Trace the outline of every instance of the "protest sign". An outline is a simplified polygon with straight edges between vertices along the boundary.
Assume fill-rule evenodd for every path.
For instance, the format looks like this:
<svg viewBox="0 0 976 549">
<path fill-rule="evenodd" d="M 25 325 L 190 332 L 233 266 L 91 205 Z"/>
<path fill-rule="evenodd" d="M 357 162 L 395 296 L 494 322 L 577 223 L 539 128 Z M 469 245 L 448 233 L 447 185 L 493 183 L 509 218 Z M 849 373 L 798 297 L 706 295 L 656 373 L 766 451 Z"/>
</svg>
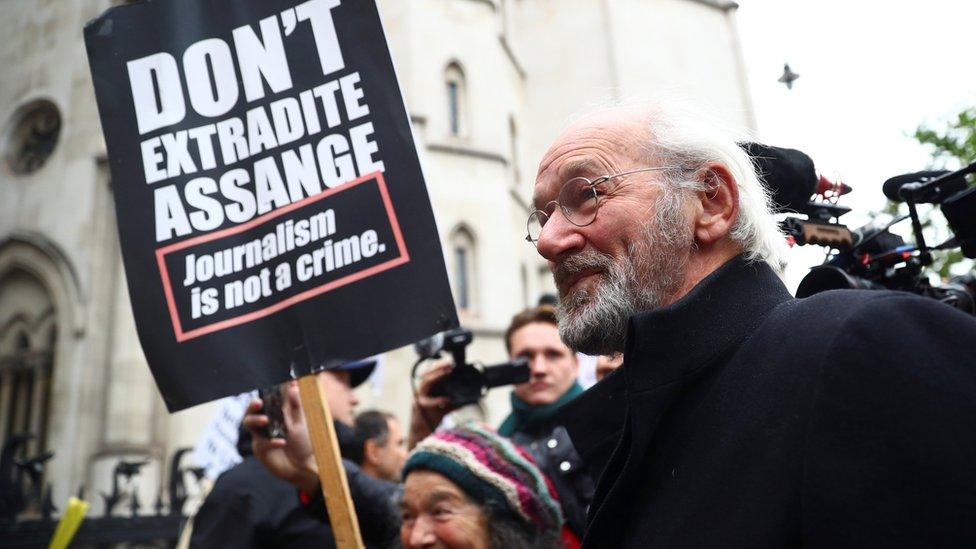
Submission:
<svg viewBox="0 0 976 549">
<path fill-rule="evenodd" d="M 437 232 L 402 99 L 375 3 L 361 0 L 167 0 L 114 7 L 86 26 L 85 37 L 108 154 L 125 270 L 140 340 L 160 391 L 170 411 L 289 379 L 295 363 L 325 367 L 395 348 L 457 325 Z"/>
<path fill-rule="evenodd" d="M 241 422 L 245 414 L 246 409 L 251 400 L 258 396 L 256 392 L 249 392 L 231 397 L 224 398 L 217 402 L 216 409 L 193 448 L 192 459 L 196 465 L 203 468 L 205 476 L 212 481 L 229 468 L 241 462 L 242 457 L 238 450 L 238 446 Z"/>
</svg>

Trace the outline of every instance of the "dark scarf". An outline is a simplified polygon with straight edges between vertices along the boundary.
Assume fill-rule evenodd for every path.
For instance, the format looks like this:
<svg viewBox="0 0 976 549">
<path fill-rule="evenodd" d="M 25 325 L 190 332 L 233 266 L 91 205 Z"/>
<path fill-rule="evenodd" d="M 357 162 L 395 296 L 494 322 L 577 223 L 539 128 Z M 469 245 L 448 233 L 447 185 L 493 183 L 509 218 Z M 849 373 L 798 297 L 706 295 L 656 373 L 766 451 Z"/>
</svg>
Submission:
<svg viewBox="0 0 976 549">
<path fill-rule="evenodd" d="M 519 432 L 530 433 L 554 420 L 557 412 L 562 406 L 583 393 L 583 388 L 576 382 L 555 402 L 544 405 L 531 405 L 518 398 L 514 392 L 511 393 L 511 399 L 512 411 L 497 430 L 499 434 L 507 437 Z"/>
</svg>

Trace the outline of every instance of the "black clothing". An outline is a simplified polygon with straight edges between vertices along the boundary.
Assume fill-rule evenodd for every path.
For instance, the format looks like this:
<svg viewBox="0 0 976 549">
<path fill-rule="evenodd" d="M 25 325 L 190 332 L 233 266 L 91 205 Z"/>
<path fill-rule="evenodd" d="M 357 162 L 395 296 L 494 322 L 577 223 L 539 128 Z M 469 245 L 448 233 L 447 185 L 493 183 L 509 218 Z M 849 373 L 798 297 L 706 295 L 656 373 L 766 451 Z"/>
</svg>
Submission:
<svg viewBox="0 0 976 549">
<path fill-rule="evenodd" d="M 239 438 L 238 448 L 245 460 L 221 475 L 195 517 L 190 548 L 230 548 L 234 549 L 336 547 L 321 490 L 317 491 L 309 505 L 301 505 L 298 489 L 269 473 L 251 452 L 248 433 Z M 376 479 L 363 473 L 354 462 L 344 459 L 343 463 L 364 543 L 369 549 L 395 546 L 398 540 L 400 520 L 396 500 L 401 488 L 399 484 Z M 340 446 L 348 448 L 350 437 L 354 437 L 353 429 L 339 422 L 334 423 Z"/>
<path fill-rule="evenodd" d="M 277 548 L 336 547 L 329 525 L 312 514 L 301 505 L 295 488 L 267 471 L 255 456 L 246 456 L 243 462 L 226 471 L 220 476 L 196 515 L 190 544 L 192 548 Z"/>
<path fill-rule="evenodd" d="M 372 477 L 362 472 L 360 467 L 343 452 L 343 464 L 346 474 L 351 498 L 356 512 L 363 541 L 367 548 L 376 549 L 397 546 L 399 541 L 400 515 L 397 502 L 402 491 L 402 485 Z M 311 501 L 306 507 L 308 512 L 328 524 L 329 519 L 322 490 L 317 490 Z M 354 429 L 336 420 L 334 424 L 340 447 L 347 451 L 351 446 L 350 442 L 357 439 Z"/>
<path fill-rule="evenodd" d="M 558 409 L 583 393 L 582 387 L 575 381 L 572 386 L 554 402 L 546 405 L 531 405 L 522 400 L 513 392 L 511 396 L 512 411 L 498 429 L 498 433 L 529 451 L 539 467 L 552 482 L 560 501 L 567 525 L 578 538 L 582 538 L 585 527 L 586 511 L 593 495 L 594 483 L 573 446 L 566 429 L 558 423 Z"/>
<path fill-rule="evenodd" d="M 552 482 L 560 500 L 566 523 L 574 534 L 581 538 L 585 529 L 586 511 L 594 493 L 594 484 L 580 457 L 574 448 L 565 428 L 554 421 L 542 425 L 530 432 L 516 432 L 509 436 L 512 441 L 529 451 L 539 467 Z"/>
<path fill-rule="evenodd" d="M 396 547 L 399 541 L 400 515 L 397 503 L 402 493 L 402 484 L 375 478 L 363 473 L 357 464 L 347 459 L 343 459 L 343 465 L 346 472 L 350 493 L 357 516 L 363 541 L 367 548 L 377 548 Z M 308 512 L 328 523 L 328 514 L 322 490 L 318 490 L 307 507 Z"/>
<path fill-rule="evenodd" d="M 874 291 L 831 291 L 800 300 L 792 298 L 768 265 L 736 258 L 717 270 L 673 306 L 631 317 L 623 367 L 560 411 L 576 447 L 598 477 L 584 547 L 818 546 L 822 547 L 965 546 L 976 541 L 976 333 L 976 320 L 946 305 L 906 293 Z"/>
</svg>

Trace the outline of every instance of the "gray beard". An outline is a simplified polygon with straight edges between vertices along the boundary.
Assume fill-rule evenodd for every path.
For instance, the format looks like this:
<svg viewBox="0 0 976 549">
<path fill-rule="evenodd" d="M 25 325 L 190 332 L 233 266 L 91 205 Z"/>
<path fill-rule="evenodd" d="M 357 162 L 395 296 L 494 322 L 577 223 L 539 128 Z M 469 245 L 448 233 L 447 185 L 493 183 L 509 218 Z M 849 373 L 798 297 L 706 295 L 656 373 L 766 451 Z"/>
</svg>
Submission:
<svg viewBox="0 0 976 549">
<path fill-rule="evenodd" d="M 585 270 L 599 270 L 595 283 L 591 289 L 577 289 L 567 295 L 561 295 L 557 307 L 560 337 L 571 348 L 590 355 L 605 355 L 624 351 L 629 318 L 637 313 L 656 309 L 671 301 L 682 284 L 688 255 L 694 244 L 691 228 L 679 213 L 680 220 L 666 214 L 650 223 L 643 242 L 630 245 L 627 256 L 616 261 L 609 255 L 590 250 L 568 257 L 556 265 L 553 272 L 557 284 L 567 277 Z M 668 227 L 664 232 L 656 227 Z"/>
</svg>

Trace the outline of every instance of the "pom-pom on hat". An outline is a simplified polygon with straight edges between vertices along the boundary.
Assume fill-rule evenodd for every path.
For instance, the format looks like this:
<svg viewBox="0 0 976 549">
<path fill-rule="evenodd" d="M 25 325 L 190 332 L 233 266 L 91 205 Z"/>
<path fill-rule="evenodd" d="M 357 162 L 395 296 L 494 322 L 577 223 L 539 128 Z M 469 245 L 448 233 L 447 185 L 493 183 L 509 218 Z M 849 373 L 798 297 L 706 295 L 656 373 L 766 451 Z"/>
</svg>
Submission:
<svg viewBox="0 0 976 549">
<path fill-rule="evenodd" d="M 413 470 L 427 470 L 439 473 L 458 485 L 468 496 L 480 502 L 493 502 L 527 524 L 534 526 L 540 532 L 561 530 L 564 520 L 558 497 L 550 482 L 526 452 L 508 440 L 486 428 L 469 424 L 461 427 L 438 431 L 420 442 L 410 455 L 403 470 L 404 478 Z"/>
</svg>

